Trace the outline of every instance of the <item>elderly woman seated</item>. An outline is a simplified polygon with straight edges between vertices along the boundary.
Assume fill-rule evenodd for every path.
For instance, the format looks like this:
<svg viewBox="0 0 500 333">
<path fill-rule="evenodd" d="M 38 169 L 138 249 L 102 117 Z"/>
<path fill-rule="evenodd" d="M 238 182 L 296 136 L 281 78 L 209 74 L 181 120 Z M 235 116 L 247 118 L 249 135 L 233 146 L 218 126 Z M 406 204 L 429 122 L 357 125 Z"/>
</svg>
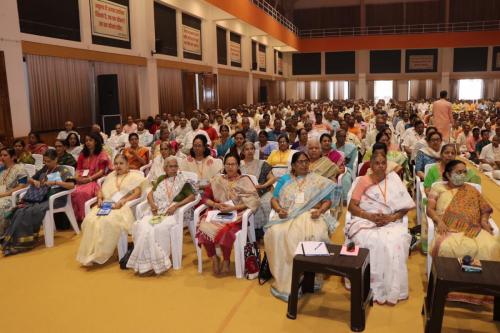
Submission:
<svg viewBox="0 0 500 333">
<path fill-rule="evenodd" d="M 310 159 L 309 170 L 324 177 L 336 182 L 337 176 L 342 173 L 342 171 L 346 169 L 342 165 L 342 169 L 336 164 L 327 156 L 322 156 L 322 150 L 320 142 L 316 139 L 311 139 L 313 140 L 308 141 L 307 148 L 307 152 Z"/>
<path fill-rule="evenodd" d="M 50 196 L 62 191 L 74 188 L 74 180 L 71 171 L 65 166 L 58 165 L 57 158 L 57 152 L 53 149 L 49 149 L 43 154 L 44 167 L 37 172 L 33 177 L 28 180 L 29 187 L 25 195 L 21 201 L 17 206 L 10 219 L 10 223 L 5 233 L 2 245 L 4 255 L 10 255 L 29 250 L 36 246 L 38 239 L 38 234 L 44 218 L 49 208 L 49 200 Z M 59 208 L 65 204 L 64 200 L 68 200 L 70 198 L 57 198 L 54 203 L 54 208 Z"/>
<path fill-rule="evenodd" d="M 471 185 L 465 183 L 467 176 L 467 170 L 463 161 L 453 160 L 446 164 L 443 174 L 443 178 L 446 182 L 434 184 L 429 192 L 428 199 L 427 213 L 434 223 L 437 235 L 429 248 L 433 257 L 440 256 L 446 257 L 461 258 L 466 255 L 482 260 L 500 261 L 500 245 L 498 237 L 492 235 L 492 229 L 488 221 L 492 209 L 479 192 Z M 470 295 L 465 298 L 455 299 L 474 302 L 484 297 L 477 298 Z"/>
<path fill-rule="evenodd" d="M 168 270 L 171 266 L 170 256 L 171 252 L 170 232 L 173 225 L 184 222 L 178 220 L 184 217 L 174 215 L 179 208 L 190 202 L 194 201 L 195 197 L 195 193 L 193 187 L 182 174 L 178 173 L 178 163 L 176 157 L 170 156 L 165 159 L 164 166 L 164 174 L 157 179 L 147 197 L 150 208 L 148 213 L 140 220 L 134 223 L 132 231 L 134 242 L 134 249 L 129 258 L 126 266 L 141 274 L 152 272 L 156 274 L 160 274 Z"/>
<path fill-rule="evenodd" d="M 329 235 L 336 229 L 337 221 L 330 215 L 330 208 L 335 207 L 339 204 L 342 194 L 342 188 L 326 178 L 309 171 L 310 160 L 307 154 L 303 152 L 295 152 L 292 158 L 292 172 L 281 177 L 278 181 L 271 200 L 271 204 L 274 211 L 266 228 L 264 239 L 266 253 L 274 280 L 271 291 L 274 296 L 286 302 L 290 293 L 291 285 L 293 256 L 298 245 L 301 241 L 322 241 L 329 242 Z"/>
<path fill-rule="evenodd" d="M 398 301 L 408 298 L 408 283 L 407 260 L 411 239 L 406 225 L 402 224 L 403 218 L 409 210 L 416 206 L 396 172 L 386 173 L 387 161 L 385 154 L 375 152 L 370 160 L 372 173 L 358 178 L 358 182 L 353 189 L 348 208 L 352 215 L 351 219 L 346 221 L 345 234 L 348 241 L 353 241 L 357 246 L 370 249 L 371 279 L 371 287 L 375 301 L 380 304 L 387 304 L 395 305 Z"/>
<path fill-rule="evenodd" d="M 154 158 L 151 168 L 148 174 L 147 173 L 147 178 L 151 183 L 155 183 L 159 177 L 165 174 L 165 160 L 171 156 L 175 156 L 176 152 L 175 147 L 170 143 L 172 142 L 164 141 L 160 143 L 160 154 Z"/>
<path fill-rule="evenodd" d="M 126 203 L 140 197 L 142 191 L 142 187 L 145 183 L 145 178 L 138 172 L 130 171 L 127 158 L 122 154 L 116 154 L 114 161 L 114 171 L 105 177 L 101 187 L 97 194 L 97 204 L 85 218 L 82 224 L 82 232 L 83 234 L 77 256 L 77 260 L 84 266 L 90 266 L 95 263 L 100 264 L 104 264 L 112 255 L 120 237 L 122 231 L 129 231 L 135 219 L 131 208 Z"/>
<path fill-rule="evenodd" d="M 224 173 L 216 175 L 210 179 L 209 184 L 205 187 L 203 195 L 203 203 L 209 207 L 209 210 L 205 215 L 201 217 L 197 232 L 198 243 L 204 246 L 207 252 L 208 257 L 212 259 L 212 268 L 215 275 L 222 273 L 228 273 L 230 269 L 230 259 L 231 251 L 237 233 L 241 228 L 243 213 L 246 209 L 251 209 L 254 213 L 260 205 L 259 196 L 251 179 L 247 176 L 240 174 L 240 160 L 238 156 L 227 154 L 224 159 Z M 234 214 L 234 218 L 229 221 L 222 221 L 216 218 L 218 212 Z M 220 259 L 216 254 L 215 248 L 217 245 L 221 248 L 223 256 L 222 268 Z M 211 213 L 210 210 L 216 210 L 215 214 Z"/>
</svg>

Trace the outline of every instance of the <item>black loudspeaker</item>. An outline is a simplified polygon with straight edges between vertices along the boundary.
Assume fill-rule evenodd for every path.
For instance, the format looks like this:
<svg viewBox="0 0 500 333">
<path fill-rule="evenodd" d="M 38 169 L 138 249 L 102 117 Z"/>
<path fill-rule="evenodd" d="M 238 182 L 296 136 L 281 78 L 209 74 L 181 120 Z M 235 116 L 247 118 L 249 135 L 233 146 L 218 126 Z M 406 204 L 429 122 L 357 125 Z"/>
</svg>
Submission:
<svg viewBox="0 0 500 333">
<path fill-rule="evenodd" d="M 106 115 L 119 115 L 120 113 L 118 91 L 118 83 L 116 74 L 110 74 L 106 75 L 97 75 L 97 85 L 99 105 L 99 113 L 101 116 Z"/>
</svg>

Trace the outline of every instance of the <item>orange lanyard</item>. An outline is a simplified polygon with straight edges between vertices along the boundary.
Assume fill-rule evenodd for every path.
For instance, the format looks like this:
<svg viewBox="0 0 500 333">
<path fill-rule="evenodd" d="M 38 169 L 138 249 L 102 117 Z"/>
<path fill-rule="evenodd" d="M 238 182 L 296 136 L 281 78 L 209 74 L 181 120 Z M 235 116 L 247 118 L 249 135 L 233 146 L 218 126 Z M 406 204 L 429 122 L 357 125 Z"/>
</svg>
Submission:
<svg viewBox="0 0 500 333">
<path fill-rule="evenodd" d="M 383 192 L 381 186 L 380 188 L 380 183 L 377 184 L 378 187 L 380 191 L 384 198 L 384 203 L 387 204 L 387 197 L 386 199 L 387 193 L 387 181 L 388 180 L 384 179 L 384 190 Z"/>
</svg>

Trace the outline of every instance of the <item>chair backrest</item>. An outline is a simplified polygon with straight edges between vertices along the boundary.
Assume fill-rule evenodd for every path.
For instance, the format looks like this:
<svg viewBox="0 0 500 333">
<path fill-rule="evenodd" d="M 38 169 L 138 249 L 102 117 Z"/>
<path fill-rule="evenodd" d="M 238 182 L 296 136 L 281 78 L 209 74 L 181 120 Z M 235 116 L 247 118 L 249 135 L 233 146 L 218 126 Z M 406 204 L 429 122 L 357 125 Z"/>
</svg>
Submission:
<svg viewBox="0 0 500 333">
<path fill-rule="evenodd" d="M 351 199 L 352 193 L 354 189 L 357 185 L 358 181 L 359 181 L 360 177 L 356 177 L 353 182 L 349 191 L 347 195 L 347 206 L 348 208 Z"/>
<path fill-rule="evenodd" d="M 479 184 L 467 182 L 466 184 L 473 186 L 479 193 L 482 193 L 482 186 Z M 436 186 L 436 184 L 445 184 L 448 182 L 446 181 L 439 181 L 432 184 L 432 187 Z"/>
<path fill-rule="evenodd" d="M 75 176 L 75 168 L 73 166 L 65 165 L 63 166 L 65 167 L 70 171 L 71 175 L 71 176 Z"/>
<path fill-rule="evenodd" d="M 23 166 L 25 170 L 30 178 L 33 177 L 36 172 L 36 168 L 35 165 L 29 164 L 23 164 Z"/>
<path fill-rule="evenodd" d="M 424 168 L 424 174 L 426 177 L 428 173 L 430 169 L 430 168 L 437 164 L 438 163 L 433 163 L 429 164 L 426 164 Z"/>
<path fill-rule="evenodd" d="M 197 173 L 193 172 L 185 171 L 181 171 L 182 174 L 188 179 L 196 183 L 197 181 L 198 183 L 198 177 Z"/>
<path fill-rule="evenodd" d="M 32 154 L 33 159 L 34 157 L 35 163 L 35 167 L 37 170 L 42 168 L 43 166 L 43 155 L 39 154 Z"/>
<path fill-rule="evenodd" d="M 254 184 L 254 185 L 258 185 L 258 180 L 256 176 L 249 174 L 242 174 L 246 176 L 247 176 L 251 179 Z"/>
</svg>

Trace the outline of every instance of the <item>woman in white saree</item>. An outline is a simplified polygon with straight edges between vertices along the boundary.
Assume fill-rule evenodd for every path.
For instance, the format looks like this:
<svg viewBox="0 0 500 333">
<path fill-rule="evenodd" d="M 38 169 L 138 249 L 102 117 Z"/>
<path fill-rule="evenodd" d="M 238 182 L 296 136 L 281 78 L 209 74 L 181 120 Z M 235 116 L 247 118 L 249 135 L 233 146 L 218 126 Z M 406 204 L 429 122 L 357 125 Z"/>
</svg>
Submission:
<svg viewBox="0 0 500 333">
<path fill-rule="evenodd" d="M 371 275 L 371 288 L 374 295 L 374 299 L 377 303 L 394 305 L 400 300 L 408 299 L 408 283 L 407 260 L 411 239 L 406 225 L 402 223 L 404 217 L 410 209 L 414 208 L 415 204 L 399 177 L 394 171 L 386 175 L 387 160 L 384 153 L 375 153 L 370 160 L 372 174 L 360 177 L 352 193 L 348 208 L 352 215 L 351 219 L 346 222 L 345 231 L 346 240 L 355 242 L 358 246 L 369 249 L 370 253 Z"/>
<path fill-rule="evenodd" d="M 134 223 L 132 231 L 134 243 L 134 249 L 129 258 L 127 263 L 127 267 L 132 269 L 139 274 L 153 272 L 158 275 L 166 271 L 172 266 L 170 258 L 171 250 L 171 229 L 175 224 L 184 222 L 178 220 L 185 217 L 175 214 L 178 209 L 186 204 L 195 200 L 195 195 L 193 187 L 181 173 L 178 173 L 178 163 L 175 155 L 165 158 L 164 167 L 165 174 L 159 177 L 148 194 L 147 198 L 150 209 L 140 220 Z"/>
</svg>

